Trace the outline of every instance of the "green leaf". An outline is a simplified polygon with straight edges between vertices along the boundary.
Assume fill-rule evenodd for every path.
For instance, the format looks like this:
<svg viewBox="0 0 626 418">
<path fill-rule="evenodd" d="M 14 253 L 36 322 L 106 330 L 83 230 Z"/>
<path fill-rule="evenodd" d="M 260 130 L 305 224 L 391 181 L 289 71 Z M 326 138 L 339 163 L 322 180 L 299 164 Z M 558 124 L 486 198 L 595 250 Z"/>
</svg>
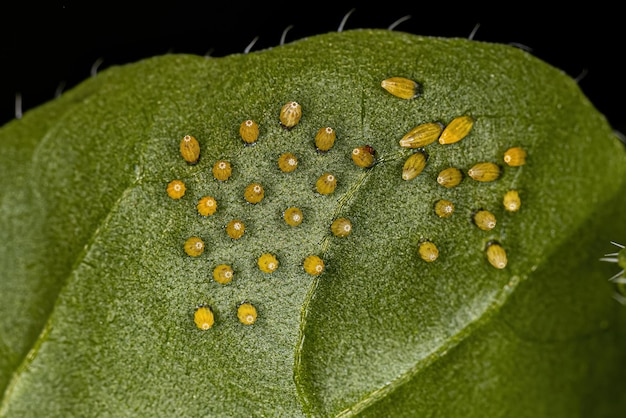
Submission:
<svg viewBox="0 0 626 418">
<path fill-rule="evenodd" d="M 0 129 L 0 205 L 0 415 L 9 417 L 52 416 L 405 416 L 519 417 L 624 416 L 626 309 L 612 299 L 615 265 L 598 260 L 626 235 L 626 152 L 607 122 L 570 77 L 524 51 L 508 46 L 461 39 L 430 38 L 383 30 L 354 30 L 315 36 L 263 51 L 211 59 L 175 53 L 109 69 Z M 400 147 L 399 139 L 420 123 L 449 121 L 465 114 L 475 120 L 469 135 L 455 144 L 427 144 L 427 166 L 414 180 L 402 180 L 403 161 L 415 150 Z M 382 89 L 381 81 L 398 75 L 420 83 L 419 97 L 404 100 Z M 478 183 L 466 174 L 471 165 L 485 160 L 502 166 L 499 179 Z M 200 162 L 189 166 L 180 155 L 179 142 L 187 134 L 199 139 Z M 302 106 L 302 119 L 290 130 L 279 123 L 280 107 L 293 100 Z M 351 150 L 364 144 L 375 149 L 376 164 L 364 169 L 352 163 Z M 436 182 L 439 171 L 453 165 L 465 173 L 459 186 L 445 189 Z M 484 249 L 495 240 L 505 249 L 509 263 L 501 270 L 489 264 Z M 216 323 L 206 331 L 194 326 L 194 310 L 200 303 L 212 307 Z M 239 135 L 239 125 L 249 118 L 260 124 L 258 143 L 246 146 Z M 314 135 L 328 125 L 338 136 L 329 152 L 316 151 Z M 478 208 L 491 211 L 498 219 L 494 230 L 482 231 L 471 220 Z M 252 326 L 237 320 L 237 307 L 244 300 L 254 304 L 259 316 Z M 316 179 L 327 171 L 338 179 L 335 192 L 324 196 L 315 191 Z M 525 166 L 506 166 L 502 157 L 509 147 L 522 147 L 527 153 Z M 233 163 L 233 176 L 224 182 L 213 179 L 212 165 L 221 158 Z M 329 227 L 336 217 L 349 217 L 354 228 L 348 237 L 334 237 Z M 326 268 L 319 277 L 305 273 L 302 262 L 309 254 L 321 256 Z M 199 216 L 195 205 L 205 194 L 215 197 L 219 208 L 213 216 Z M 300 159 L 296 171 L 281 173 L 276 162 L 282 152 L 293 152 Z M 235 276 L 228 285 L 214 282 L 211 271 L 219 264 L 231 264 Z M 265 188 L 265 198 L 255 205 L 244 201 L 244 188 L 257 181 Z M 519 190 L 522 203 L 518 212 L 505 211 L 501 200 L 509 189 Z M 257 267 L 257 258 L 268 251 L 280 261 L 277 271 L 265 274 Z M 434 242 L 440 255 L 433 263 L 422 260 L 417 250 L 424 239 Z M 438 218 L 432 207 L 441 197 L 452 201 L 456 209 L 450 218 Z M 191 235 L 206 242 L 203 254 L 190 258 L 182 248 Z M 230 239 L 224 228 L 231 219 L 242 219 L 246 231 L 241 239 Z M 281 217 L 290 205 L 302 209 L 303 223 L 292 228 Z M 165 190 L 173 179 L 183 180 L 187 189 L 182 199 L 170 199 Z"/>
</svg>

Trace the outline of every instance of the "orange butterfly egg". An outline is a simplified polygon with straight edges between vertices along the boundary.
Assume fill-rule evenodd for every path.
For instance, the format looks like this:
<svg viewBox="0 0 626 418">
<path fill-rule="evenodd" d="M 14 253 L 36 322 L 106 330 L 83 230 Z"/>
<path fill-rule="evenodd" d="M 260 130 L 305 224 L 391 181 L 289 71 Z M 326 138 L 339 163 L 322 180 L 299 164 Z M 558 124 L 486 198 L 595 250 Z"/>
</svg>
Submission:
<svg viewBox="0 0 626 418">
<path fill-rule="evenodd" d="M 519 147 L 512 147 L 505 151 L 503 159 L 506 164 L 513 167 L 521 166 L 526 163 L 526 159 L 527 153 L 523 148 Z"/>
<path fill-rule="evenodd" d="M 437 247 L 433 242 L 429 241 L 424 241 L 419 244 L 418 252 L 420 256 L 424 261 L 428 262 L 432 262 L 436 260 L 439 256 L 439 251 Z"/>
<path fill-rule="evenodd" d="M 504 249 L 497 241 L 492 241 L 487 244 L 486 251 L 486 255 L 489 263 L 494 267 L 498 269 L 502 269 L 505 268 L 508 262 L 506 251 Z"/>
<path fill-rule="evenodd" d="M 503 200 L 503 205 L 505 209 L 509 212 L 516 212 L 520 209 L 521 205 L 521 199 L 517 190 L 510 190 L 505 193 Z"/>
<path fill-rule="evenodd" d="M 184 250 L 189 256 L 193 257 L 197 257 L 201 255 L 204 251 L 205 245 L 202 239 L 198 237 L 194 236 L 187 239 L 184 245 Z"/>
<path fill-rule="evenodd" d="M 215 179 L 222 181 L 226 181 L 231 177 L 232 173 L 232 167 L 229 161 L 222 160 L 217 160 L 212 168 L 212 172 Z"/>
<path fill-rule="evenodd" d="M 260 270 L 266 273 L 272 273 L 278 268 L 279 264 L 278 260 L 273 254 L 269 253 L 265 253 L 258 258 L 257 263 Z"/>
<path fill-rule="evenodd" d="M 440 185 L 447 188 L 451 188 L 457 186 L 461 181 L 463 176 L 461 170 L 455 167 L 450 167 L 443 170 L 438 174 L 437 181 Z"/>
<path fill-rule="evenodd" d="M 244 234 L 245 230 L 245 226 L 243 222 L 237 219 L 232 219 L 226 226 L 226 231 L 229 237 L 233 239 L 237 239 L 241 238 Z"/>
<path fill-rule="evenodd" d="M 183 197 L 186 191 L 186 187 L 184 183 L 182 181 L 178 180 L 174 180 L 169 183 L 168 182 L 167 188 L 166 190 L 169 197 L 173 199 L 179 199 Z"/>
<path fill-rule="evenodd" d="M 247 302 L 242 302 L 237 309 L 237 316 L 240 322 L 245 325 L 251 325 L 255 323 L 257 319 L 258 314 L 256 309 L 251 303 Z"/>
<path fill-rule="evenodd" d="M 402 179 L 408 181 L 413 179 L 417 177 L 425 168 L 428 156 L 424 151 L 419 150 L 408 157 L 405 161 L 402 171 Z"/>
<path fill-rule="evenodd" d="M 304 269 L 308 274 L 316 276 L 321 274 L 324 270 L 325 266 L 323 260 L 319 256 L 313 255 L 309 255 L 311 256 L 306 257 L 303 264 Z"/>
<path fill-rule="evenodd" d="M 231 266 L 226 264 L 220 264 L 214 268 L 213 273 L 213 277 L 216 282 L 222 284 L 227 284 L 232 281 L 234 276 L 234 272 Z"/>
<path fill-rule="evenodd" d="M 478 228 L 485 231 L 489 231 L 495 228 L 497 222 L 494 214 L 489 211 L 485 210 L 477 210 L 473 215 L 473 221 Z"/>
<path fill-rule="evenodd" d="M 428 122 L 419 125 L 410 130 L 399 142 L 400 146 L 406 148 L 419 148 L 424 147 L 436 141 L 443 130 L 443 125 L 438 122 Z"/>
<path fill-rule="evenodd" d="M 334 220 L 331 225 L 331 231 L 334 236 L 342 238 L 349 236 L 352 231 L 352 224 L 350 220 L 344 217 L 342 217 Z"/>
<path fill-rule="evenodd" d="M 381 82 L 381 87 L 394 96 L 407 100 L 413 99 L 421 95 L 421 85 L 414 81 L 405 77 L 391 77 L 386 79 Z"/>
<path fill-rule="evenodd" d="M 253 204 L 259 203 L 264 197 L 264 190 L 263 186 L 259 183 L 252 183 L 247 186 L 244 192 L 244 197 L 247 202 Z"/>
<path fill-rule="evenodd" d="M 297 168 L 298 164 L 298 159 L 296 155 L 289 152 L 287 152 L 280 155 L 278 159 L 278 166 L 281 171 L 286 173 L 293 172 Z"/>
<path fill-rule="evenodd" d="M 465 115 L 454 118 L 444 129 L 441 134 L 439 138 L 439 144 L 452 144 L 460 141 L 466 137 L 472 129 L 474 121 L 472 117 Z"/>
<path fill-rule="evenodd" d="M 190 135 L 186 135 L 181 139 L 179 147 L 180 152 L 184 160 L 188 163 L 193 165 L 197 163 L 199 159 L 200 153 L 200 147 L 199 143 L 196 138 Z"/>
<path fill-rule="evenodd" d="M 287 103 L 281 108 L 279 117 L 281 124 L 285 127 L 290 129 L 299 123 L 302 115 L 302 108 L 300 104 L 294 101 L 292 101 Z"/>
<path fill-rule="evenodd" d="M 303 220 L 303 214 L 300 208 L 294 207 L 290 207 L 284 211 L 283 216 L 286 223 L 291 226 L 297 226 L 301 224 Z"/>
<path fill-rule="evenodd" d="M 325 128 L 320 128 L 316 134 L 315 138 L 315 142 L 316 148 L 320 151 L 325 152 L 329 150 L 333 147 L 336 137 L 335 130 L 330 127 L 323 127 Z"/>
<path fill-rule="evenodd" d="M 360 167 L 364 168 L 368 168 L 373 166 L 376 161 L 375 152 L 374 148 L 369 145 L 365 145 L 354 148 L 352 152 L 352 159 L 355 164 Z"/>
<path fill-rule="evenodd" d="M 201 305 L 196 308 L 194 315 L 194 322 L 198 328 L 202 330 L 206 330 L 210 329 L 214 325 L 215 319 L 214 314 L 210 306 L 206 305 Z"/>
<path fill-rule="evenodd" d="M 435 203 L 434 210 L 437 215 L 441 218 L 449 218 L 454 213 L 455 207 L 452 201 L 444 199 L 440 199 Z"/>
<path fill-rule="evenodd" d="M 204 196 L 198 201 L 197 208 L 198 213 L 203 216 L 211 216 L 216 212 L 217 208 L 217 203 L 216 199 L 211 196 Z"/>
<path fill-rule="evenodd" d="M 333 193 L 335 190 L 337 183 L 336 177 L 330 173 L 325 173 L 320 176 L 316 182 L 316 189 L 319 194 L 325 195 Z"/>
<path fill-rule="evenodd" d="M 473 165 L 468 171 L 468 175 L 475 180 L 481 182 L 490 182 L 496 180 L 500 177 L 501 173 L 501 169 L 497 164 L 490 162 L 484 162 Z"/>
<path fill-rule="evenodd" d="M 253 144 L 257 142 L 259 135 L 259 125 L 254 121 L 249 119 L 244 121 L 240 124 L 239 132 L 242 139 L 246 144 Z"/>
</svg>

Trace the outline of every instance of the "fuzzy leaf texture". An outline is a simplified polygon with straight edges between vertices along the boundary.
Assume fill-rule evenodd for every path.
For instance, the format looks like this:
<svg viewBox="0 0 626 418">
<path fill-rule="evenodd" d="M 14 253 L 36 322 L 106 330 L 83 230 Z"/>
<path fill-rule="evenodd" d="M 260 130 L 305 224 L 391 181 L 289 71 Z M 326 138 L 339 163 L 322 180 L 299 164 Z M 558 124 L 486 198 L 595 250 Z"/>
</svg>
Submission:
<svg viewBox="0 0 626 418">
<path fill-rule="evenodd" d="M 598 417 L 625 416 L 626 310 L 612 298 L 615 266 L 598 260 L 626 235 L 626 151 L 607 122 L 569 76 L 524 51 L 510 46 L 460 39 L 432 38 L 392 31 L 363 29 L 318 35 L 262 51 L 213 58 L 174 53 L 108 69 L 0 129 L 0 291 L 0 415 L 4 417 L 239 416 L 284 416 Z M 439 121 L 443 126 L 466 114 L 475 122 L 466 137 L 455 143 L 425 145 L 426 165 L 414 179 L 402 179 L 403 161 L 418 150 L 399 146 L 400 138 L 419 124 Z M 422 86 L 417 98 L 398 98 L 380 86 L 390 77 L 406 77 Z M 467 175 L 470 166 L 480 162 L 496 162 L 502 173 L 494 181 L 480 182 Z M 185 134 L 196 137 L 200 146 L 200 161 L 191 165 L 182 158 L 178 145 Z M 290 130 L 280 123 L 281 106 L 294 100 L 301 105 L 302 117 Z M 502 270 L 490 265 L 484 249 L 495 240 L 505 249 L 508 263 Z M 194 325 L 194 310 L 200 303 L 211 307 L 216 322 L 206 331 Z M 436 182 L 439 172 L 450 166 L 463 171 L 461 184 L 447 189 Z M 317 151 L 314 136 L 323 127 L 333 127 L 337 139 L 327 152 Z M 368 144 L 376 153 L 372 167 L 357 166 L 351 150 Z M 252 146 L 243 142 L 238 129 L 248 118 L 259 124 L 259 137 Z M 479 208 L 492 212 L 498 222 L 492 230 L 480 230 L 471 217 Z M 245 300 L 257 308 L 257 322 L 246 326 L 237 319 L 237 306 Z M 522 147 L 527 153 L 525 165 L 509 167 L 502 158 L 509 147 Z M 318 194 L 315 181 L 326 171 L 338 180 L 333 194 Z M 329 226 L 338 217 L 347 217 L 354 227 L 347 237 L 334 237 Z M 254 205 L 243 200 L 246 186 L 256 181 L 264 186 L 264 198 Z M 223 158 L 232 164 L 232 176 L 223 182 L 213 178 L 212 165 Z M 202 217 L 195 208 L 200 197 L 212 195 L 218 204 L 215 214 Z M 211 272 L 219 264 L 230 264 L 235 274 L 229 284 L 216 283 Z M 522 204 L 517 212 L 505 211 L 501 200 L 509 189 L 518 190 Z M 184 253 L 184 242 L 194 235 L 205 241 L 204 252 L 195 258 Z M 284 151 L 296 154 L 299 166 L 292 173 L 279 170 L 277 160 Z M 325 261 L 322 275 L 306 274 L 302 261 L 311 254 Z M 280 264 L 272 274 L 261 271 L 256 262 L 263 253 L 273 253 Z M 454 202 L 455 211 L 448 219 L 437 216 L 432 208 L 440 198 Z M 440 256 L 428 263 L 418 255 L 424 240 L 435 243 Z M 227 236 L 226 224 L 235 218 L 244 222 L 245 232 L 239 240 Z M 187 185 L 183 198 L 171 199 L 165 189 L 177 178 Z M 289 226 L 282 215 L 292 205 L 302 210 L 302 224 Z"/>
</svg>

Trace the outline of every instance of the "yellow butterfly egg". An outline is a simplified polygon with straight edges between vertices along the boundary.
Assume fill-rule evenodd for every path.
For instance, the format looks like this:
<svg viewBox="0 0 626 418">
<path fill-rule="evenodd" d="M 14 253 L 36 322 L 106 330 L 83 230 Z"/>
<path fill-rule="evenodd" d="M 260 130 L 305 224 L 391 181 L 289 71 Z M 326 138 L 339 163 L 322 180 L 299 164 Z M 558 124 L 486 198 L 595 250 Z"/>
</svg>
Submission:
<svg viewBox="0 0 626 418">
<path fill-rule="evenodd" d="M 443 129 L 443 125 L 438 122 L 428 122 L 419 125 L 410 130 L 399 142 L 400 146 L 406 148 L 419 148 L 424 147 L 436 141 L 439 137 Z"/>
<path fill-rule="evenodd" d="M 421 93 L 421 85 L 414 81 L 410 79 L 403 77 L 393 77 L 385 79 L 381 83 L 381 87 L 391 94 L 397 97 L 408 100 L 418 97 Z"/>
<path fill-rule="evenodd" d="M 463 177 L 461 170 L 455 167 L 450 167 L 443 170 L 438 174 L 437 181 L 440 185 L 447 188 L 451 188 L 457 186 L 461 181 Z"/>
<path fill-rule="evenodd" d="M 212 168 L 212 172 L 215 179 L 222 181 L 226 181 L 231 177 L 232 173 L 232 167 L 231 163 L 225 160 L 217 160 Z"/>
<path fill-rule="evenodd" d="M 503 200 L 503 205 L 505 209 L 509 212 L 516 212 L 520 209 L 521 205 L 521 199 L 517 190 L 510 190 L 505 193 Z"/>
<path fill-rule="evenodd" d="M 246 144 L 253 144 L 257 142 L 259 135 L 259 125 L 254 121 L 249 119 L 244 121 L 240 124 L 239 132 L 242 139 Z"/>
<path fill-rule="evenodd" d="M 258 258 L 257 263 L 260 270 L 266 273 L 272 273 L 278 268 L 279 264 L 278 260 L 273 254 L 269 253 L 265 253 Z"/>
<path fill-rule="evenodd" d="M 200 147 L 199 143 L 196 138 L 190 135 L 186 135 L 181 139 L 179 147 L 181 155 L 186 162 L 190 164 L 195 164 L 198 162 L 200 154 Z"/>
<path fill-rule="evenodd" d="M 452 201 L 444 199 L 440 199 L 435 203 L 434 210 L 437 215 L 441 218 L 449 218 L 454 213 L 455 207 Z"/>
<path fill-rule="evenodd" d="M 492 241 L 487 244 L 486 251 L 486 255 L 489 262 L 492 266 L 498 269 L 502 269 L 505 268 L 508 262 L 506 252 L 502 246 L 496 241 Z"/>
<path fill-rule="evenodd" d="M 215 320 L 214 314 L 210 306 L 205 305 L 201 305 L 196 308 L 194 315 L 194 322 L 199 329 L 203 330 L 207 330 L 211 328 L 214 324 Z"/>
<path fill-rule="evenodd" d="M 439 144 L 452 144 L 460 141 L 466 137 L 472 129 L 474 121 L 472 117 L 465 115 L 454 118 L 443 130 L 439 139 Z"/>
<path fill-rule="evenodd" d="M 291 101 L 283 105 L 282 109 L 281 107 L 279 118 L 282 125 L 287 128 L 292 128 L 299 123 L 302 115 L 302 108 L 300 104 L 295 101 Z"/>
<path fill-rule="evenodd" d="M 519 147 L 512 147 L 505 151 L 503 159 L 506 164 L 513 167 L 521 166 L 525 164 L 526 160 L 527 153 L 523 148 Z"/>
<path fill-rule="evenodd" d="M 224 264 L 220 264 L 214 268 L 213 273 L 213 277 L 216 282 L 222 284 L 227 284 L 231 282 L 234 276 L 234 272 L 231 266 Z"/>
<path fill-rule="evenodd" d="M 297 168 L 298 164 L 298 159 L 296 155 L 289 152 L 287 152 L 280 155 L 278 159 L 278 166 L 281 171 L 286 173 L 293 172 Z"/>
<path fill-rule="evenodd" d="M 501 173 L 500 166 L 494 163 L 490 162 L 483 162 L 473 165 L 468 171 L 468 175 L 475 180 L 481 182 L 490 182 L 496 180 L 500 177 Z"/>
<path fill-rule="evenodd" d="M 245 325 L 251 325 L 255 323 L 257 319 L 258 314 L 256 309 L 251 303 L 247 302 L 243 302 L 238 306 L 237 311 L 237 316 L 240 322 Z"/>
<path fill-rule="evenodd" d="M 411 155 L 405 160 L 402 171 L 402 179 L 408 181 L 413 179 L 417 177 L 425 168 L 428 157 L 424 151 L 419 150 Z"/>
<path fill-rule="evenodd" d="M 259 203 L 264 197 L 264 190 L 263 186 L 259 183 L 250 183 L 246 188 L 244 192 L 244 197 L 246 201 L 252 204 Z"/>
<path fill-rule="evenodd" d="M 323 260 L 319 256 L 313 255 L 309 255 L 311 256 L 306 257 L 303 263 L 304 270 L 309 274 L 316 276 L 321 274 L 324 270 L 325 266 Z"/>
<path fill-rule="evenodd" d="M 351 234 L 352 230 L 352 224 L 350 220 L 344 217 L 342 217 L 334 220 L 332 223 L 330 228 L 333 235 L 337 237 L 342 237 L 340 238 L 346 237 Z"/>
<path fill-rule="evenodd" d="M 323 127 L 325 128 L 320 128 L 316 134 L 315 138 L 315 142 L 316 148 L 320 151 L 325 152 L 329 150 L 333 147 L 336 137 L 335 130 L 330 127 Z"/>
<path fill-rule="evenodd" d="M 226 226 L 226 231 L 229 237 L 233 239 L 237 239 L 241 238 L 244 234 L 245 230 L 245 226 L 242 221 L 237 219 L 232 219 Z"/>
<path fill-rule="evenodd" d="M 473 215 L 473 220 L 476 226 L 480 229 L 485 231 L 489 231 L 495 228 L 497 222 L 494 214 L 489 211 L 485 210 L 477 210 Z"/>
<path fill-rule="evenodd" d="M 418 251 L 420 256 L 424 261 L 428 262 L 432 262 L 437 259 L 439 255 L 439 251 L 437 247 L 433 242 L 429 241 L 424 241 L 419 244 Z"/>
<path fill-rule="evenodd" d="M 184 245 L 184 250 L 189 256 L 193 257 L 197 257 L 201 255 L 204 251 L 205 245 L 202 239 L 198 237 L 194 236 L 187 239 Z"/>
<path fill-rule="evenodd" d="M 336 177 L 330 173 L 325 173 L 320 176 L 316 182 L 316 189 L 319 194 L 325 195 L 333 193 L 335 190 L 337 183 Z"/>
<path fill-rule="evenodd" d="M 216 199 L 211 196 L 204 196 L 198 201 L 197 208 L 198 213 L 203 216 L 211 216 L 216 212 L 217 208 L 217 203 Z"/>
<path fill-rule="evenodd" d="M 167 193 L 170 198 L 175 199 L 179 199 L 183 197 L 186 191 L 186 187 L 184 183 L 182 181 L 178 180 L 174 180 L 167 184 Z"/>
<path fill-rule="evenodd" d="M 368 168 L 374 165 L 376 160 L 374 148 L 369 145 L 365 145 L 354 148 L 352 152 L 352 159 L 355 164 L 360 167 L 364 168 Z"/>
<path fill-rule="evenodd" d="M 294 207 L 290 207 L 284 211 L 283 216 L 286 223 L 291 226 L 297 226 L 301 224 L 303 220 L 303 214 L 300 208 Z"/>
</svg>

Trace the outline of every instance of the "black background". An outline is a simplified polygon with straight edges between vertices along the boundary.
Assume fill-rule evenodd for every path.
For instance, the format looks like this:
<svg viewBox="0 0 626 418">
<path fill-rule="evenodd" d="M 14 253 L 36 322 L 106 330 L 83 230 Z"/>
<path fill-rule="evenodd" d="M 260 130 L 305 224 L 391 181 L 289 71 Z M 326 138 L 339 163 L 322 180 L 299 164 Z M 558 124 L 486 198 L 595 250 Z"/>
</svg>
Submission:
<svg viewBox="0 0 626 418">
<path fill-rule="evenodd" d="M 49 2 L 43 6 L 24 3 L 0 6 L 0 126 L 16 117 L 16 94 L 20 97 L 22 113 L 53 98 L 55 94 L 70 89 L 91 75 L 92 71 L 127 63 L 151 56 L 169 53 L 185 53 L 218 57 L 241 52 L 258 36 L 251 50 L 256 51 L 278 45 L 286 28 L 286 42 L 314 35 L 338 30 L 344 16 L 352 10 L 342 30 L 362 28 L 386 28 L 399 19 L 410 16 L 394 30 L 429 36 L 468 37 L 475 30 L 473 40 L 524 45 L 536 56 L 575 78 L 583 91 L 617 131 L 626 132 L 626 86 L 622 78 L 626 71 L 626 20 L 616 6 L 614 11 L 597 5 L 581 7 L 570 2 L 567 9 L 536 8 L 518 3 L 500 2 L 501 6 L 483 8 L 469 2 L 462 6 L 452 4 L 415 2 L 404 5 L 391 2 L 375 4 L 332 2 L 331 6 L 293 1 L 267 5 L 260 2 L 183 2 L 139 5 L 134 3 L 100 5 L 90 2 Z"/>
</svg>

